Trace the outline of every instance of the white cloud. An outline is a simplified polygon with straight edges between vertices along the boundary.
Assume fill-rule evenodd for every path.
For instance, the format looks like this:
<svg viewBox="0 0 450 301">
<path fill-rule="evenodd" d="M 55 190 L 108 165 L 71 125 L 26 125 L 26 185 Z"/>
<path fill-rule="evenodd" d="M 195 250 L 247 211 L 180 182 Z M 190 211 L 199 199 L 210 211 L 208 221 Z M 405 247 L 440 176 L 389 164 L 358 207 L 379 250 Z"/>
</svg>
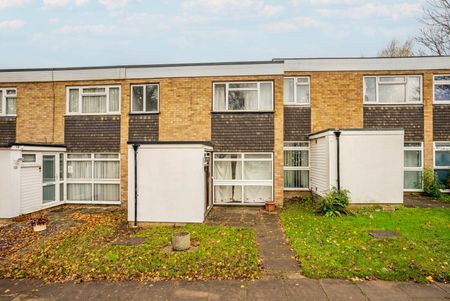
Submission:
<svg viewBox="0 0 450 301">
<path fill-rule="evenodd" d="M 57 30 L 58 33 L 65 34 L 72 34 L 87 33 L 100 34 L 109 33 L 113 32 L 116 28 L 113 26 L 108 26 L 100 24 L 98 25 L 68 25 L 61 27 Z"/>
<path fill-rule="evenodd" d="M 0 9 L 11 8 L 16 7 L 23 6 L 29 3 L 31 1 L 27 0 L 0 0 Z"/>
<path fill-rule="evenodd" d="M 281 5 L 268 4 L 261 0 L 187 0 L 182 3 L 182 9 L 185 11 L 200 13 L 213 14 L 235 14 L 236 12 L 245 14 L 252 16 L 272 17 L 281 13 L 285 8 Z"/>
<path fill-rule="evenodd" d="M 56 6 L 60 7 L 68 5 L 71 1 L 69 0 L 43 0 L 43 3 L 44 7 L 52 7 Z"/>
<path fill-rule="evenodd" d="M 99 0 L 99 3 L 109 10 L 118 10 L 123 8 L 128 5 L 129 0 Z"/>
<path fill-rule="evenodd" d="M 90 1 L 88 0 L 75 0 L 75 3 L 77 6 L 81 6 L 86 4 Z"/>
<path fill-rule="evenodd" d="M 361 0 L 291 0 L 291 3 L 296 6 L 304 4 L 315 5 L 335 5 L 350 4 L 354 4 L 361 3 Z"/>
<path fill-rule="evenodd" d="M 14 20 L 10 20 L 0 21 L 0 29 L 4 29 L 15 30 L 19 29 L 25 26 L 26 22 L 24 20 L 16 19 Z"/>
<path fill-rule="evenodd" d="M 263 29 L 271 32 L 278 33 L 282 33 L 291 32 L 307 28 L 323 28 L 324 24 L 316 19 L 309 17 L 298 17 L 293 19 L 284 21 L 270 23 L 263 25 Z"/>
<path fill-rule="evenodd" d="M 396 20 L 406 17 L 412 16 L 416 14 L 421 12 L 421 4 L 417 3 L 382 4 L 376 4 L 368 3 L 366 4 L 345 9 L 320 9 L 319 12 L 322 16 L 327 17 L 336 17 L 356 19 L 364 19 L 376 17 L 388 18 Z"/>
<path fill-rule="evenodd" d="M 284 9 L 284 7 L 280 5 L 278 5 L 264 4 L 261 9 L 260 12 L 261 15 L 265 17 L 272 17 L 276 15 L 279 15 Z"/>
</svg>

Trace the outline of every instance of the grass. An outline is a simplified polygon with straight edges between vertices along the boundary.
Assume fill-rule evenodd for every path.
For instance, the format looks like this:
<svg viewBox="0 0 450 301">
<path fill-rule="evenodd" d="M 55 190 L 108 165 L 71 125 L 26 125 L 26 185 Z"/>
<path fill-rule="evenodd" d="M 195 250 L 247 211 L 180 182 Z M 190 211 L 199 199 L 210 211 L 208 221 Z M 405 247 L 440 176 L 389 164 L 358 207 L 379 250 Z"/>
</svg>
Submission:
<svg viewBox="0 0 450 301">
<path fill-rule="evenodd" d="M 450 259 L 450 209 L 440 209 L 400 208 L 392 213 L 373 209 L 361 209 L 353 216 L 330 218 L 314 215 L 310 205 L 298 203 L 288 203 L 280 214 L 281 220 L 286 232 L 300 263 L 302 271 L 307 277 L 316 278 L 344 278 L 353 279 L 358 278 L 426 282 L 434 280 L 439 281 L 450 281 L 449 263 Z M 395 239 L 374 239 L 366 232 L 370 230 L 394 230 L 400 232 L 400 237 Z"/>
<path fill-rule="evenodd" d="M 10 257 L 11 264 L 3 271 L 3 277 L 22 278 L 39 278 L 47 281 L 88 280 L 98 280 L 102 279 L 113 280 L 135 279 L 143 280 L 184 279 L 250 279 L 257 278 L 260 273 L 259 261 L 254 230 L 245 228 L 225 227 L 216 227 L 204 225 L 189 225 L 181 227 L 175 227 L 164 226 L 145 228 L 132 234 L 126 228 L 123 214 L 114 214 L 96 215 L 80 214 L 76 217 L 85 221 L 82 226 L 74 228 L 50 238 L 34 250 L 30 250 L 26 255 L 17 253 Z M 191 234 L 191 240 L 196 246 L 191 252 L 174 252 L 169 249 L 171 233 L 188 230 Z M 112 244 L 116 237 L 143 237 L 143 243 L 134 246 L 116 245 Z"/>
</svg>

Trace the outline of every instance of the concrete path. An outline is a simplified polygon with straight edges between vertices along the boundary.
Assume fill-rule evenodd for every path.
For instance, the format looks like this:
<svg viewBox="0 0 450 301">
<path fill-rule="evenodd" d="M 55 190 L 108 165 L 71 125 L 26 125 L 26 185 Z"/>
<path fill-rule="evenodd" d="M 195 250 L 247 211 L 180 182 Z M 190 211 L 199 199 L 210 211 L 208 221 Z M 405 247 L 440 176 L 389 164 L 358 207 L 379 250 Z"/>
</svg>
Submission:
<svg viewBox="0 0 450 301">
<path fill-rule="evenodd" d="M 150 283 L 130 282 L 89 282 L 78 284 L 69 283 L 49 284 L 45 285 L 41 282 L 32 280 L 0 280 L 0 301 L 13 300 L 152 300 L 250 300 L 254 301 L 285 300 L 345 300 L 398 301 L 407 300 L 448 301 L 450 297 L 450 284 L 443 284 L 421 285 L 410 283 L 375 281 L 353 283 L 348 281 L 327 279 L 320 280 L 304 279 L 268 279 L 244 282 L 238 281 L 220 281 L 194 282 L 174 281 Z"/>
</svg>

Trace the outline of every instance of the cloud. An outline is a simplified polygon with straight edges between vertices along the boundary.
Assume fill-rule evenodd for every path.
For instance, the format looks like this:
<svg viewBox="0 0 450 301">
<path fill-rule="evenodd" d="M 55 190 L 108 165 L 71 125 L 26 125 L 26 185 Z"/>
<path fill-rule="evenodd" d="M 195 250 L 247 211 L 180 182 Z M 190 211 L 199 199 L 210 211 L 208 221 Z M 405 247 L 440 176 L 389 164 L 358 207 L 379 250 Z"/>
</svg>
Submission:
<svg viewBox="0 0 450 301">
<path fill-rule="evenodd" d="M 280 5 L 276 5 L 266 4 L 261 8 L 260 13 L 261 15 L 265 17 L 272 17 L 276 15 L 279 15 L 284 9 L 284 7 Z"/>
<path fill-rule="evenodd" d="M 10 20 L 0 21 L 0 30 L 3 29 L 16 30 L 21 28 L 25 26 L 26 22 L 24 20 L 16 19 L 14 20 Z"/>
<path fill-rule="evenodd" d="M 99 0 L 99 3 L 109 10 L 118 10 L 123 8 L 128 5 L 129 1 L 127 0 Z"/>
<path fill-rule="evenodd" d="M 29 0 L 0 0 L 0 9 L 3 9 L 16 7 L 23 6 L 29 3 L 31 1 Z"/>
<path fill-rule="evenodd" d="M 319 12 L 322 16 L 327 17 L 352 18 L 350 19 L 364 19 L 381 17 L 382 18 L 388 18 L 396 20 L 406 17 L 412 16 L 416 14 L 421 12 L 421 4 L 417 3 L 381 4 L 376 4 L 368 3 L 363 5 L 344 9 L 320 9 Z"/>
<path fill-rule="evenodd" d="M 52 7 L 56 6 L 60 7 L 68 5 L 71 1 L 69 0 L 44 0 L 43 3 L 44 7 Z"/>
<path fill-rule="evenodd" d="M 182 10 L 191 12 L 194 11 L 197 13 L 216 14 L 220 14 L 224 15 L 233 13 L 234 14 L 237 12 L 254 16 L 260 16 L 269 18 L 280 14 L 285 8 L 281 5 L 268 4 L 261 0 L 187 0 L 182 3 Z"/>
<path fill-rule="evenodd" d="M 361 3 L 361 0 L 291 0 L 291 4 L 295 5 L 293 6 L 298 6 L 303 4 L 316 5 L 333 5 L 354 4 Z"/>
<path fill-rule="evenodd" d="M 291 32 L 307 28 L 322 28 L 325 26 L 322 22 L 310 17 L 296 17 L 296 18 L 289 20 L 264 24 L 263 27 L 265 30 L 276 33 L 282 33 Z"/>
<path fill-rule="evenodd" d="M 108 26 L 100 24 L 98 25 L 68 25 L 61 27 L 57 30 L 58 33 L 65 34 L 75 34 L 84 33 L 101 34 L 114 32 L 116 28 L 115 26 Z"/>
</svg>

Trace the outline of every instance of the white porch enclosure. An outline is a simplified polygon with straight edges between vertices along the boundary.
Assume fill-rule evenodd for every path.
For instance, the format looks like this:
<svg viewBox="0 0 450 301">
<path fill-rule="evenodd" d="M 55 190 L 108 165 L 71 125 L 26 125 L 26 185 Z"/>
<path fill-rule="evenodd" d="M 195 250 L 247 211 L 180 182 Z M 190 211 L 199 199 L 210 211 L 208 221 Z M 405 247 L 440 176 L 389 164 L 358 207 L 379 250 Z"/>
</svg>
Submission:
<svg viewBox="0 0 450 301">
<path fill-rule="evenodd" d="M 403 203 L 404 151 L 404 131 L 400 129 L 381 129 L 377 130 L 363 129 L 345 129 L 337 130 L 332 129 L 310 134 L 310 144 L 311 192 L 323 197 L 333 187 L 349 190 L 352 203 Z"/>
</svg>

